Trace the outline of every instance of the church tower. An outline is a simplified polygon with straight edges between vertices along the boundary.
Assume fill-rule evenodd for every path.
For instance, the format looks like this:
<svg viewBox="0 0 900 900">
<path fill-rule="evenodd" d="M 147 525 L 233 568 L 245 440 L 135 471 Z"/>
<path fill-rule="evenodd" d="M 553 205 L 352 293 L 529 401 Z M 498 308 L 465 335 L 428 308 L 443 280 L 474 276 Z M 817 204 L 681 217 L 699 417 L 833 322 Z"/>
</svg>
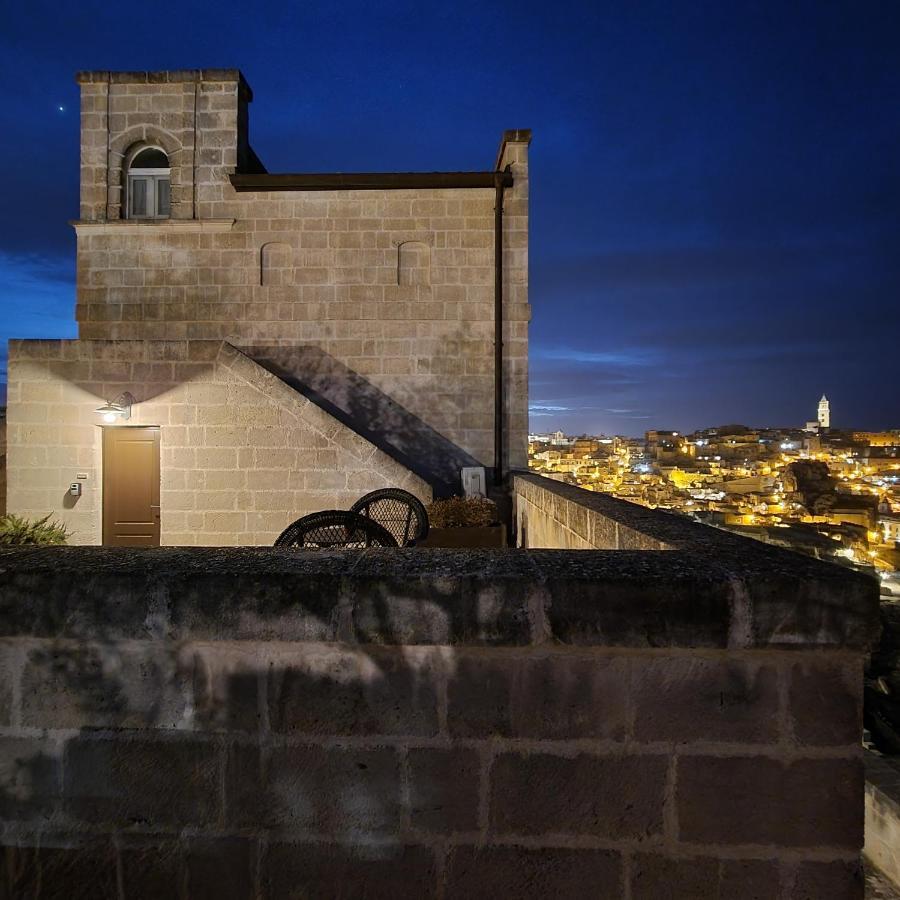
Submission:
<svg viewBox="0 0 900 900">
<path fill-rule="evenodd" d="M 824 393 L 818 404 L 818 415 L 817 415 L 819 426 L 822 428 L 830 428 L 830 404 Z"/>
</svg>

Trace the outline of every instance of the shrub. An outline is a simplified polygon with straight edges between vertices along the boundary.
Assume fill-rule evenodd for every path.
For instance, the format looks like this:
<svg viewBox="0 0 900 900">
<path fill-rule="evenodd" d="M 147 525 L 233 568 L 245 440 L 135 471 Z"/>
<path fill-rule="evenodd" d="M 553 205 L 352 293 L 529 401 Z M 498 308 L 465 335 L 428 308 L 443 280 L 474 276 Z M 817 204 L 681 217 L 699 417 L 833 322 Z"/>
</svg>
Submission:
<svg viewBox="0 0 900 900">
<path fill-rule="evenodd" d="M 430 525 L 436 528 L 445 528 L 487 526 L 497 521 L 497 508 L 494 502 L 484 497 L 474 497 L 454 497 L 432 502 L 427 508 Z"/>
<path fill-rule="evenodd" d="M 0 546 L 33 545 L 54 545 L 65 544 L 69 533 L 67 527 L 61 523 L 50 519 L 50 514 L 38 520 L 30 520 L 11 514 L 0 516 Z"/>
</svg>

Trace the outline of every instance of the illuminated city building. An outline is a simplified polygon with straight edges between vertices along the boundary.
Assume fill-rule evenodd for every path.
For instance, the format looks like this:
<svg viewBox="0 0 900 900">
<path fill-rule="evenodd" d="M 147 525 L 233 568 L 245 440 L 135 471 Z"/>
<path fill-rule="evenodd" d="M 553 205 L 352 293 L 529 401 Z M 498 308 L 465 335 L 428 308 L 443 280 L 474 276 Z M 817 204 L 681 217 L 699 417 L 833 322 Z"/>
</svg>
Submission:
<svg viewBox="0 0 900 900">
<path fill-rule="evenodd" d="M 820 427 L 826 429 L 830 427 L 830 404 L 824 393 L 819 402 L 818 407 L 817 420 Z"/>
</svg>

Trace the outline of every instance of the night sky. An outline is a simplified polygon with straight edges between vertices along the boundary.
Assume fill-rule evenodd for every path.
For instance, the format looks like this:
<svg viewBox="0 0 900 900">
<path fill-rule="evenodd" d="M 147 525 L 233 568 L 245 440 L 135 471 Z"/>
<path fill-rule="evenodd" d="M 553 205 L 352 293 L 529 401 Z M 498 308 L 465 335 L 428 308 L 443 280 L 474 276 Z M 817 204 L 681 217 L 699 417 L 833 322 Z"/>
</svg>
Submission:
<svg viewBox="0 0 900 900">
<path fill-rule="evenodd" d="M 800 424 L 813 417 L 822 392 L 831 398 L 833 426 L 900 427 L 897 360 L 900 319 L 900 1 L 734 2 L 452 3 L 119 4 L 92 2 L 6 4 L 0 31 L 0 71 L 4 85 L 0 238 L 0 339 L 11 337 L 73 337 L 75 235 L 67 223 L 78 216 L 78 70 L 239 67 L 254 89 L 250 141 L 270 171 L 484 170 L 491 167 L 503 128 L 531 128 L 531 397 L 533 429 L 638 434 L 651 427 L 685 430 L 737 421 L 755 425 Z"/>
</svg>

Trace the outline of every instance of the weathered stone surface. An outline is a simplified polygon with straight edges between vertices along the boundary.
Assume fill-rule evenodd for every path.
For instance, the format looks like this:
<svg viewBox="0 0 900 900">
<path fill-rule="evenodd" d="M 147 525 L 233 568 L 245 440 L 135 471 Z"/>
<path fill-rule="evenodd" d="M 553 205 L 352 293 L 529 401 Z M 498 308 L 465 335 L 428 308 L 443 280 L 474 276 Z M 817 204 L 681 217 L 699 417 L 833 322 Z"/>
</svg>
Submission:
<svg viewBox="0 0 900 900">
<path fill-rule="evenodd" d="M 446 900 L 493 900 L 497 898 L 514 897 L 523 900 L 544 900 L 548 898 L 613 898 L 622 896 L 621 860 L 618 853 L 610 851 L 553 848 L 540 850 L 516 846 L 486 847 L 457 846 L 451 850 L 448 859 Z"/>
<path fill-rule="evenodd" d="M 187 842 L 186 852 L 187 886 L 186 895 L 193 900 L 241 900 L 255 895 L 257 856 L 257 841 L 238 837 L 211 839 L 194 838 Z"/>
<path fill-rule="evenodd" d="M 773 713 L 778 707 L 777 669 L 773 666 L 739 660 L 677 657 L 658 659 L 635 664 L 633 680 L 635 712 L 634 736 L 638 741 L 665 741 L 686 742 L 700 739 L 749 743 L 769 743 L 778 739 L 778 719 Z"/>
<path fill-rule="evenodd" d="M 864 853 L 867 860 L 876 867 L 893 882 L 900 883 L 900 768 L 889 758 L 879 756 L 869 750 L 864 753 L 865 778 L 865 840 Z"/>
<path fill-rule="evenodd" d="M 696 857 L 676 859 L 657 853 L 638 853 L 633 857 L 631 871 L 631 900 L 681 900 L 688 897 L 692 900 L 718 900 L 732 895 L 719 894 L 719 861 L 712 858 Z"/>
<path fill-rule="evenodd" d="M 667 760 L 661 756 L 596 756 L 585 754 L 569 757 L 535 753 L 525 756 L 506 752 L 495 759 L 491 773 L 490 818 L 491 828 L 498 834 L 532 835 L 539 834 L 587 834 L 611 839 L 630 838 L 647 838 L 662 831 L 663 820 L 663 797 Z"/>
<path fill-rule="evenodd" d="M 30 649 L 22 675 L 22 723 L 27 726 L 44 728 L 127 727 L 174 728 L 181 721 L 186 705 L 185 693 L 175 673 L 175 649 L 161 644 L 77 644 L 61 642 Z"/>
<path fill-rule="evenodd" d="M 631 900 L 705 900 L 778 900 L 780 893 L 778 863 L 771 860 L 751 860 L 719 859 L 709 856 L 690 856 L 675 858 L 659 853 L 635 853 L 631 866 Z"/>
<path fill-rule="evenodd" d="M 411 824 L 415 828 L 434 833 L 446 834 L 458 831 L 472 831 L 478 829 L 478 818 L 481 760 L 477 752 L 470 749 L 455 748 L 449 749 L 421 748 L 409 750 L 408 757 L 410 780 L 409 788 Z"/>
<path fill-rule="evenodd" d="M 863 868 L 858 860 L 829 862 L 809 861 L 802 862 L 799 866 L 790 896 L 792 900 L 862 900 L 865 886 Z"/>
<path fill-rule="evenodd" d="M 779 556 L 757 560 L 761 570 L 751 572 L 740 555 L 676 550 L 656 553 L 633 551 L 471 551 L 414 549 L 291 553 L 271 548 L 136 549 L 59 547 L 0 551 L 0 634 L 111 640 L 168 636 L 180 640 L 281 640 L 318 641 L 351 636 L 359 643 L 419 644 L 525 645 L 551 638 L 563 644 L 642 648 L 673 646 L 713 648 L 818 646 L 865 649 L 878 626 L 875 583 L 834 566 L 801 559 L 790 569 Z"/>
<path fill-rule="evenodd" d="M 60 808 L 61 778 L 59 759 L 60 748 L 48 739 L 31 737 L 0 737 L 0 819 L 23 821 L 45 819 Z"/>
<path fill-rule="evenodd" d="M 720 878 L 719 887 L 721 900 L 775 900 L 780 900 L 779 873 L 778 863 L 773 860 L 743 860 L 725 859 L 720 862 Z"/>
<path fill-rule="evenodd" d="M 458 550 L 416 549 L 403 552 L 402 563 L 393 551 L 367 551 L 354 568 L 357 584 L 377 584 L 375 590 L 353 590 L 353 630 L 356 641 L 392 644 L 434 644 L 525 645 L 532 641 L 532 627 L 528 612 L 528 598 L 534 588 L 534 571 L 520 554 L 494 550 Z"/>
<path fill-rule="evenodd" d="M 125 834 L 120 836 L 119 858 L 122 875 L 122 891 L 126 900 L 155 900 L 179 896 L 184 878 L 183 846 L 176 838 L 147 835 L 131 835 Z"/>
<path fill-rule="evenodd" d="M 791 667 L 789 696 L 794 739 L 803 744 L 818 745 L 859 745 L 862 733 L 862 660 L 832 659 L 820 662 L 801 661 Z"/>
<path fill-rule="evenodd" d="M 660 510 L 653 510 L 524 471 L 513 472 L 513 492 L 554 521 L 569 523 L 568 506 L 575 503 L 587 510 L 589 518 L 611 520 L 617 526 L 612 530 L 600 528 L 601 538 L 593 547 L 609 547 L 613 536 L 620 551 L 613 556 L 626 567 L 618 574 L 608 568 L 604 553 L 583 554 L 582 572 L 557 568 L 545 551 L 532 551 L 536 562 L 554 567 L 553 600 L 549 612 L 555 636 L 566 642 L 668 646 L 795 646 L 809 638 L 821 646 L 867 648 L 877 639 L 878 588 L 875 579 L 718 530 Z M 617 628 L 608 633 L 587 615 L 592 603 L 632 612 L 617 618 L 633 626 L 627 639 Z M 591 594 L 584 582 L 592 577 L 603 582 L 603 599 Z M 629 576 L 642 579 L 644 590 L 629 597 Z"/>
<path fill-rule="evenodd" d="M 425 900 L 435 896 L 435 864 L 432 851 L 423 847 L 380 844 L 345 846 L 330 844 L 272 843 L 269 847 L 263 861 L 263 877 L 264 893 L 267 898 L 301 897 L 305 900 L 333 900 L 337 895 L 343 900 Z"/>
<path fill-rule="evenodd" d="M 0 726 L 11 725 L 13 696 L 13 678 L 17 676 L 18 661 L 15 647 L 12 643 L 0 642 Z"/>
<path fill-rule="evenodd" d="M 195 728 L 206 731 L 213 730 L 255 732 L 259 731 L 262 712 L 261 698 L 264 688 L 264 659 L 260 658 L 259 645 L 252 643 L 245 646 L 240 644 L 186 644 L 179 648 L 178 661 L 181 677 L 191 686 L 192 706 L 192 723 Z"/>
<path fill-rule="evenodd" d="M 402 655 L 393 649 L 374 648 L 364 651 L 358 648 L 323 645 L 271 658 L 268 674 L 268 696 L 270 728 L 281 733 L 346 735 L 356 734 L 433 735 L 438 731 L 435 658 L 425 654 Z"/>
<path fill-rule="evenodd" d="M 599 551 L 590 553 L 547 550 L 530 550 L 529 555 L 537 565 L 549 596 L 547 616 L 554 638 L 565 644 L 626 647 L 724 647 L 728 645 L 731 617 L 730 586 L 726 578 L 704 566 L 691 556 L 675 551 L 651 554 L 641 551 Z"/>
<path fill-rule="evenodd" d="M 109 837 L 69 837 L 51 833 L 32 837 L 33 846 L 17 846 L 7 842 L 0 852 L 0 891 L 11 900 L 28 899 L 46 900 L 118 900 L 116 851 Z"/>
<path fill-rule="evenodd" d="M 280 826 L 303 829 L 330 836 L 376 833 L 392 833 L 399 830 L 401 815 L 399 758 L 393 749 L 365 749 L 295 745 L 262 751 L 258 747 L 235 745 L 230 749 L 226 771 L 226 808 L 228 822 L 237 827 Z"/>
<path fill-rule="evenodd" d="M 677 804 L 680 839 L 688 842 L 728 844 L 776 844 L 787 847 L 841 846 L 855 852 L 861 848 L 863 837 L 863 811 L 860 799 L 863 787 L 862 763 L 857 759 L 806 759 L 788 764 L 764 757 L 723 757 L 693 756 L 678 759 Z"/>
<path fill-rule="evenodd" d="M 66 810 L 73 818 L 97 824 L 104 823 L 121 827 L 137 824 L 147 826 L 184 826 L 209 822 L 217 818 L 220 806 L 219 789 L 219 765 L 215 744 L 187 739 L 159 740 L 98 740 L 78 737 L 67 742 L 64 754 Z"/>
<path fill-rule="evenodd" d="M 628 690 L 628 661 L 621 657 L 600 657 L 580 658 L 558 654 L 542 657 L 489 656 L 471 653 L 457 657 L 448 685 L 448 728 L 453 735 L 463 737 L 495 736 L 553 739 L 602 738 L 620 740 L 624 735 L 626 724 L 626 698 Z"/>
</svg>

